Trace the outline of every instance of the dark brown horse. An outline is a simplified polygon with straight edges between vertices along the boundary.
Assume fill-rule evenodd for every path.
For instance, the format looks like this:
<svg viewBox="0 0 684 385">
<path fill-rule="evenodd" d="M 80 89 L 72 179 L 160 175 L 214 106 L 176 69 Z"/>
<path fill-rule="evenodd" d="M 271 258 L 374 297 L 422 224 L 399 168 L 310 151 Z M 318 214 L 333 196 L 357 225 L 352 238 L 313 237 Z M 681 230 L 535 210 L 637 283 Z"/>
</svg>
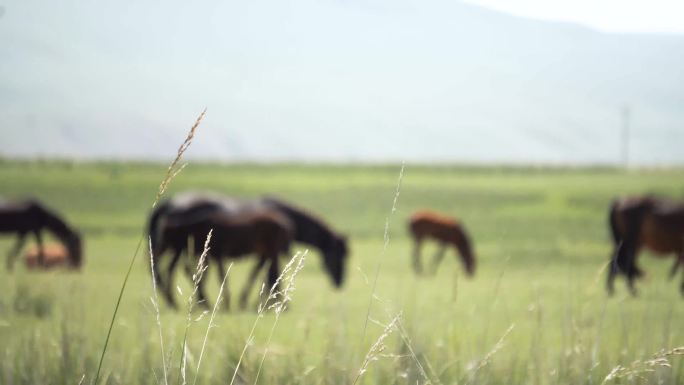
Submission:
<svg viewBox="0 0 684 385">
<path fill-rule="evenodd" d="M 207 236 L 211 230 L 212 235 L 209 245 L 208 260 L 218 264 L 219 283 L 223 280 L 226 273 L 223 259 L 238 258 L 254 253 L 259 260 L 252 272 L 246 286 L 241 295 L 241 303 L 246 303 L 249 293 L 258 273 L 264 265 L 268 264 L 268 288 L 275 284 L 279 274 L 278 255 L 289 252 L 293 229 L 290 221 L 278 212 L 263 210 L 242 210 L 238 212 L 219 211 L 210 212 L 196 212 L 189 215 L 171 215 L 166 221 L 160 235 L 161 247 L 157 250 L 161 256 L 166 248 L 173 250 L 173 258 L 168 268 L 169 272 L 166 282 L 162 286 L 164 295 L 171 306 L 176 307 L 173 291 L 172 272 L 184 251 L 190 255 L 199 256 L 203 251 Z M 198 296 L 201 304 L 208 306 L 208 301 L 204 289 L 204 278 L 198 282 Z M 229 292 L 226 285 L 225 296 L 227 309 L 229 306 Z"/>
<path fill-rule="evenodd" d="M 432 274 L 436 272 L 438 266 L 443 258 L 447 246 L 454 246 L 460 256 L 468 275 L 472 276 L 475 272 L 476 262 L 469 237 L 463 225 L 455 219 L 430 211 L 425 210 L 414 213 L 411 217 L 409 223 L 409 230 L 414 240 L 413 261 L 413 267 L 416 274 L 422 274 L 422 267 L 420 253 L 423 240 L 428 239 L 434 239 L 440 243 L 440 247 L 433 259 Z"/>
<path fill-rule="evenodd" d="M 642 272 L 637 263 L 637 256 L 641 249 L 647 249 L 659 256 L 675 255 L 675 261 L 669 276 L 674 277 L 678 268 L 684 261 L 684 204 L 674 202 L 649 196 L 624 198 L 614 201 L 610 210 L 609 221 L 614 244 L 614 250 L 608 271 L 607 290 L 611 295 L 614 291 L 614 280 L 617 274 L 624 274 L 627 279 L 628 286 L 632 295 L 636 295 L 635 279 L 641 276 Z M 684 296 L 684 280 L 680 289 Z"/>
<path fill-rule="evenodd" d="M 58 238 L 68 251 L 71 266 L 76 268 L 82 265 L 82 252 L 81 239 L 78 233 L 70 227 L 55 213 L 36 200 L 27 200 L 23 201 L 0 201 L 0 233 L 16 234 L 19 238 L 7 257 L 7 270 L 12 270 L 17 256 L 20 252 L 24 245 L 28 234 L 34 235 L 39 248 L 38 261 L 42 264 L 44 258 L 42 233 L 45 229 Z"/>
<path fill-rule="evenodd" d="M 334 284 L 338 287 L 343 283 L 347 250 L 346 239 L 333 231 L 321 220 L 303 210 L 275 199 L 265 199 L 253 201 L 247 201 L 214 194 L 202 193 L 184 193 L 175 196 L 159 205 L 150 215 L 149 226 L 149 232 L 154 257 L 156 261 L 154 265 L 154 277 L 162 290 L 167 290 L 165 281 L 173 274 L 174 265 L 169 265 L 166 280 L 160 273 L 159 262 L 163 256 L 163 251 L 166 247 L 159 236 L 165 227 L 170 218 L 190 218 L 220 212 L 226 215 L 235 215 L 240 212 L 259 210 L 275 211 L 288 219 L 294 228 L 294 240 L 314 247 L 320 250 L 326 271 L 330 274 Z M 265 264 L 261 259 L 250 275 L 254 278 Z M 241 296 L 241 307 L 246 305 L 246 294 L 244 290 Z"/>
</svg>

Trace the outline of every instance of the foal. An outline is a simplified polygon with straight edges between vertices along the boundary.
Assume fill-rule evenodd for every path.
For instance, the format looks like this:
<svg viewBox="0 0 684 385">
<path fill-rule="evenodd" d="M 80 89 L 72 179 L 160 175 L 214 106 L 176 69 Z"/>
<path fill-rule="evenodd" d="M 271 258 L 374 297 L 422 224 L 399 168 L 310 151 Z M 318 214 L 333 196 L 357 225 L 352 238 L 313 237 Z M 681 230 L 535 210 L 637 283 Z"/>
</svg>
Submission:
<svg viewBox="0 0 684 385">
<path fill-rule="evenodd" d="M 450 245 L 455 247 L 463 262 L 467 273 L 470 277 L 474 274 L 476 262 L 469 237 L 465 229 L 461 223 L 454 219 L 431 211 L 424 210 L 414 213 L 411 217 L 409 223 L 409 230 L 414 240 L 413 261 L 413 267 L 416 274 L 422 274 L 422 269 L 420 251 L 422 245 L 422 241 L 427 238 L 432 238 L 440 243 L 440 247 L 433 260 L 432 269 L 432 274 L 436 273 L 437 268 L 443 258 L 446 248 Z"/>
<path fill-rule="evenodd" d="M 37 246 L 34 246 L 25 252 L 24 257 L 25 266 L 29 269 L 40 270 L 44 270 L 63 266 L 70 267 L 71 263 L 68 250 L 63 246 L 59 244 L 45 244 L 42 250 Z"/>
</svg>

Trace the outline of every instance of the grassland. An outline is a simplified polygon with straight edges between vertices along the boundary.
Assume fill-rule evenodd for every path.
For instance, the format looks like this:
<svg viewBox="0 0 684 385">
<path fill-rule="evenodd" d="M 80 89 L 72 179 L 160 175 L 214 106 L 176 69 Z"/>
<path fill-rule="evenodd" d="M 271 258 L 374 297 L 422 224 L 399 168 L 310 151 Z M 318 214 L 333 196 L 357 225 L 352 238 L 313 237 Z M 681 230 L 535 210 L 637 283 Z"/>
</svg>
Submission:
<svg viewBox="0 0 684 385">
<path fill-rule="evenodd" d="M 428 382 L 450 384 L 601 384 L 618 364 L 634 374 L 606 380 L 607 384 L 684 383 L 684 356 L 669 356 L 670 367 L 646 364 L 655 352 L 684 345 L 684 301 L 677 290 L 681 276 L 673 283 L 665 279 L 671 262 L 643 255 L 640 262 L 649 275 L 639 283 L 640 297 L 630 298 L 620 280 L 616 297 L 608 298 L 604 291 L 604 270 L 610 251 L 606 221 L 607 205 L 617 195 L 648 192 L 679 198 L 684 198 L 684 170 L 621 171 L 606 169 L 486 168 L 406 166 L 395 213 L 390 215 L 400 166 L 232 165 L 190 164 L 172 184 L 170 193 L 185 190 L 212 190 L 236 196 L 277 195 L 313 210 L 351 238 L 351 252 L 344 289 L 336 291 L 322 270 L 318 253 L 311 251 L 297 280 L 291 308 L 279 318 L 271 341 L 267 339 L 276 319 L 270 314 L 260 320 L 235 383 L 253 383 L 261 356 L 267 351 L 259 383 L 352 384 L 365 356 L 392 317 L 401 313 L 401 331 L 393 330 L 384 341 L 386 349 L 376 356 L 358 382 L 368 384 L 412 384 Z M 20 268 L 11 274 L 0 268 L 0 384 L 91 384 L 118 293 L 142 231 L 165 167 L 151 164 L 15 162 L 0 162 L 0 196 L 9 197 L 36 196 L 61 212 L 85 235 L 86 264 L 80 274 L 61 271 L 37 273 Z M 125 293 L 104 364 L 104 382 L 110 384 L 164 384 L 163 371 L 147 259 L 141 253 Z M 467 279 L 451 251 L 435 277 L 414 277 L 410 268 L 410 245 L 405 228 L 406 218 L 417 208 L 432 208 L 460 217 L 473 235 L 479 268 L 474 279 Z M 209 317 L 193 322 L 189 330 L 188 383 L 228 384 L 256 317 L 255 311 L 219 313 L 212 329 L 200 371 L 194 372 Z M 166 358 L 169 363 L 169 383 L 179 383 L 181 343 L 187 314 L 161 306 L 161 319 Z M 228 278 L 233 294 L 240 289 L 251 261 L 237 261 Z M 180 273 L 176 280 L 185 298 L 192 291 L 187 279 Z M 208 271 L 213 299 L 218 293 L 217 273 Z M 0 251 L 9 250 L 12 238 L 0 238 Z M 384 252 L 384 228 L 389 217 L 389 244 Z M 373 279 L 379 266 L 377 289 L 371 301 Z M 371 302 L 368 330 L 362 334 Z M 423 250 L 426 262 L 434 247 Z"/>
</svg>

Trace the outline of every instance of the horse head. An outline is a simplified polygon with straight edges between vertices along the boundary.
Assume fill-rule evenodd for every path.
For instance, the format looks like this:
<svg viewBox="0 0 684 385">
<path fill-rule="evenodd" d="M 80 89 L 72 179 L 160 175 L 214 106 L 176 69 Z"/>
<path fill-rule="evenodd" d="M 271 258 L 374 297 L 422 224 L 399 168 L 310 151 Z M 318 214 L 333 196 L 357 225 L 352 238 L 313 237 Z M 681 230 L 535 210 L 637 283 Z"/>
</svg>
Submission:
<svg viewBox="0 0 684 385">
<path fill-rule="evenodd" d="M 65 245 L 69 254 L 69 260 L 71 268 L 77 269 L 81 267 L 83 262 L 82 251 L 82 241 L 80 235 L 76 232 L 72 232 L 72 233 L 64 237 L 63 241 Z"/>
<path fill-rule="evenodd" d="M 473 276 L 475 272 L 476 267 L 476 263 L 475 256 L 471 253 L 463 253 L 465 254 L 461 254 L 461 257 L 465 266 L 466 272 L 468 276 Z"/>
<path fill-rule="evenodd" d="M 323 258 L 325 269 L 331 277 L 335 286 L 340 288 L 344 280 L 346 258 L 348 253 L 347 240 L 346 236 L 337 235 L 333 235 L 327 244 L 327 246 L 322 249 Z"/>
<path fill-rule="evenodd" d="M 457 247 L 459 250 L 459 254 L 462 261 L 465 267 L 466 272 L 468 276 L 474 276 L 476 268 L 476 257 L 472 247 L 471 242 L 468 236 L 464 229 L 460 242 L 457 243 Z"/>
</svg>

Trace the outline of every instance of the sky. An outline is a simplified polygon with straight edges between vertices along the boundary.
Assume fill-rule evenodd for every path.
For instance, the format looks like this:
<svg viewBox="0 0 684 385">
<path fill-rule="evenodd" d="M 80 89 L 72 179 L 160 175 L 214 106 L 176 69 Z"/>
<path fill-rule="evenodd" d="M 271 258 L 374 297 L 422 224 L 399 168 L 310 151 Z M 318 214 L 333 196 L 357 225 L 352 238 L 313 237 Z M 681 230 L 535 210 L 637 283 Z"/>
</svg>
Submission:
<svg viewBox="0 0 684 385">
<path fill-rule="evenodd" d="M 615 140 L 621 129 L 620 110 L 630 105 L 634 163 L 647 164 L 684 164 L 678 143 L 684 142 L 684 35 L 643 34 L 661 29 L 674 30 L 672 17 L 683 13 L 663 2 L 633 3 L 603 1 L 545 2 L 474 0 L 496 9 L 516 5 L 516 16 L 453 0 L 275 0 L 223 1 L 148 0 L 86 1 L 0 0 L 0 132 L 0 157 L 44 157 L 164 159 L 176 149 L 188 126 L 205 107 L 209 110 L 188 156 L 223 160 L 394 161 L 569 163 L 608 163 L 620 158 Z M 577 24 L 537 21 L 539 17 L 572 21 Z"/>
<path fill-rule="evenodd" d="M 586 0 L 466 0 L 466 2 L 521 16 L 544 20 L 572 22 L 582 24 L 605 32 L 626 33 L 661 33 L 684 34 L 684 0 Z"/>
</svg>

